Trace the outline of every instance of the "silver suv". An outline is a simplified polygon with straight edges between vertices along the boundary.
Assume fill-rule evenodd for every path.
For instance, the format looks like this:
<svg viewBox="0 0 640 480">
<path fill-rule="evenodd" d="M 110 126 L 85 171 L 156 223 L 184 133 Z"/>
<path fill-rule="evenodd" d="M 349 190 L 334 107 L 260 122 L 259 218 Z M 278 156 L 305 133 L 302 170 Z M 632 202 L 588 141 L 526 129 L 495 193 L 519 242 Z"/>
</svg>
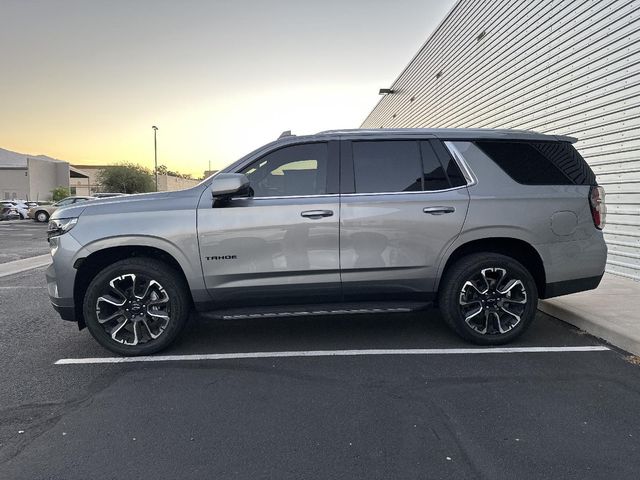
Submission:
<svg viewBox="0 0 640 480">
<path fill-rule="evenodd" d="M 58 210 L 51 217 L 48 234 L 53 262 L 47 271 L 49 296 L 61 317 L 87 327 L 96 340 L 109 350 L 126 355 L 150 354 L 166 347 L 176 338 L 193 309 L 222 319 L 255 318 L 276 316 L 406 312 L 438 305 L 447 324 L 462 337 L 479 345 L 502 344 L 522 335 L 534 318 L 538 299 L 596 288 L 604 272 L 607 252 L 602 231 L 605 213 L 604 195 L 588 165 L 572 145 L 574 138 L 523 131 L 408 129 L 330 131 L 303 137 L 287 135 L 255 151 L 191 189 L 97 200 Z"/>
</svg>

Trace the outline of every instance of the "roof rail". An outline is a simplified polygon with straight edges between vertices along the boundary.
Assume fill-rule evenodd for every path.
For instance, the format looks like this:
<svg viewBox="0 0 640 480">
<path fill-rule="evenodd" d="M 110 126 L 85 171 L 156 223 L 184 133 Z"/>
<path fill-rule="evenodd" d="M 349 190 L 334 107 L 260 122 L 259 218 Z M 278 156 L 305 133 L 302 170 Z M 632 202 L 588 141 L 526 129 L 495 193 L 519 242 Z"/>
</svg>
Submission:
<svg viewBox="0 0 640 480">
<path fill-rule="evenodd" d="M 279 139 L 290 136 L 296 136 L 292 134 L 291 130 L 286 130 L 288 131 L 283 131 L 278 138 Z"/>
</svg>

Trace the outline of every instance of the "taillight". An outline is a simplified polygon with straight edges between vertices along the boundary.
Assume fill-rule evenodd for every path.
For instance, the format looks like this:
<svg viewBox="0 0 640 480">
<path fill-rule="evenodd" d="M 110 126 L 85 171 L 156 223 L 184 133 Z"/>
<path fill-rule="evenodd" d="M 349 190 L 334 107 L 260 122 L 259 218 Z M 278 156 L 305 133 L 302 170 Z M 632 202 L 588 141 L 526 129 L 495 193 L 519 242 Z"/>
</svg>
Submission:
<svg viewBox="0 0 640 480">
<path fill-rule="evenodd" d="M 604 228 L 606 215 L 605 194 L 603 187 L 599 186 L 592 186 L 589 195 L 589 201 L 593 220 L 595 227 L 601 230 Z"/>
</svg>

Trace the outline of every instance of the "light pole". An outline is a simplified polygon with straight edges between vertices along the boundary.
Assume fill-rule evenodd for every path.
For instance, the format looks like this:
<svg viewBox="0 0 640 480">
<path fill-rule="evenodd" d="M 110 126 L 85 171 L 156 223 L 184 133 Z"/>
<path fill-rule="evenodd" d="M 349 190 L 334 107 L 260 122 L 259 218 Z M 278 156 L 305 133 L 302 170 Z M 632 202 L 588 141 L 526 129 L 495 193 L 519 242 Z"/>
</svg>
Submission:
<svg viewBox="0 0 640 480">
<path fill-rule="evenodd" d="M 154 150 L 155 172 L 155 190 L 157 193 L 158 189 L 158 173 L 157 152 L 157 133 L 158 127 L 156 126 L 152 126 L 152 128 L 154 132 Z"/>
</svg>

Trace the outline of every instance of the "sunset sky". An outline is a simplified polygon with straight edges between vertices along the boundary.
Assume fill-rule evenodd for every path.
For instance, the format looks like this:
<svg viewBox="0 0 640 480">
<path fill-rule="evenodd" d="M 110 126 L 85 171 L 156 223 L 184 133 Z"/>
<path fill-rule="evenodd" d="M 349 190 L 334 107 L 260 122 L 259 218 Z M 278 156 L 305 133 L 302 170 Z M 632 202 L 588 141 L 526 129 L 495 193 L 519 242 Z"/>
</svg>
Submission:
<svg viewBox="0 0 640 480">
<path fill-rule="evenodd" d="M 377 89 L 389 86 L 454 4 L 454 0 L 276 1 L 88 1 L 60 1 L 0 0 L 0 147 L 28 154 L 43 154 L 80 164 L 130 162 L 153 166 L 153 124 L 158 126 L 159 163 L 170 169 L 201 176 L 211 160 L 212 168 L 219 168 L 290 129 L 299 135 L 334 128 L 357 128 L 378 101 Z"/>
</svg>

